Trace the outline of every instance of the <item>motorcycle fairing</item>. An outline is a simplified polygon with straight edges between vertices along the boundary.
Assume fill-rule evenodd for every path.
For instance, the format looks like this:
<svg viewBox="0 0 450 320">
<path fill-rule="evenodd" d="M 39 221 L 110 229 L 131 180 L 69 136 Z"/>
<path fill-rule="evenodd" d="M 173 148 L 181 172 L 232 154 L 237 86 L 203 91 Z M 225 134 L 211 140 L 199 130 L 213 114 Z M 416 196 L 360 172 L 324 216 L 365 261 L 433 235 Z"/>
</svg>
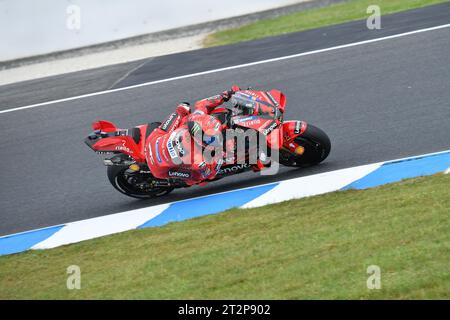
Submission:
<svg viewBox="0 0 450 320">
<path fill-rule="evenodd" d="M 256 103 L 260 103 L 265 105 L 269 105 L 278 108 L 284 114 L 286 103 L 286 99 L 284 94 L 278 90 L 273 89 L 269 91 L 260 91 L 244 90 L 236 93 L 233 97 L 234 99 L 237 95 L 237 99 L 246 103 L 253 105 Z"/>
<path fill-rule="evenodd" d="M 291 120 L 283 122 L 283 143 L 282 147 L 294 153 L 297 151 L 300 146 L 295 142 L 295 138 L 302 135 L 306 131 L 307 127 L 307 123 L 305 121 Z"/>
<path fill-rule="evenodd" d="M 92 127 L 95 132 L 85 140 L 86 144 L 98 153 L 122 153 L 130 156 L 138 162 L 145 162 L 144 149 L 145 149 L 144 145 L 146 133 L 148 125 L 142 125 L 129 129 L 119 129 L 114 123 L 103 120 L 93 122 Z"/>
<path fill-rule="evenodd" d="M 92 123 L 92 127 L 94 131 L 99 130 L 102 132 L 114 132 L 118 130 L 118 129 L 115 124 L 109 121 L 104 120 L 100 120 Z"/>
</svg>

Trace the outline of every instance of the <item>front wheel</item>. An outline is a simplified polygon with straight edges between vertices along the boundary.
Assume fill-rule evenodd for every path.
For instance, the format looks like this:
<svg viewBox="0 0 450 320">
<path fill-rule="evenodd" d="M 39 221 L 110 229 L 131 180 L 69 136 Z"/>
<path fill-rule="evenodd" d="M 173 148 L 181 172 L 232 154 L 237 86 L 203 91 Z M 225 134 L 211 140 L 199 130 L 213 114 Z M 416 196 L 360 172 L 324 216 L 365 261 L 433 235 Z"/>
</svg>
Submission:
<svg viewBox="0 0 450 320">
<path fill-rule="evenodd" d="M 308 123 L 305 133 L 295 138 L 295 143 L 303 147 L 304 151 L 302 155 L 297 155 L 285 150 L 280 150 L 280 164 L 287 166 L 304 167 L 314 165 L 319 163 L 326 159 L 330 152 L 331 148 L 331 143 L 327 134 L 321 129 Z"/>
<path fill-rule="evenodd" d="M 142 199 L 146 199 L 158 197 L 166 195 L 171 192 L 174 188 L 166 187 L 152 187 L 150 183 L 153 177 L 149 174 L 142 174 L 138 173 L 130 172 L 127 167 L 121 166 L 108 166 L 107 171 L 108 179 L 115 189 L 124 194 L 130 197 Z"/>
</svg>

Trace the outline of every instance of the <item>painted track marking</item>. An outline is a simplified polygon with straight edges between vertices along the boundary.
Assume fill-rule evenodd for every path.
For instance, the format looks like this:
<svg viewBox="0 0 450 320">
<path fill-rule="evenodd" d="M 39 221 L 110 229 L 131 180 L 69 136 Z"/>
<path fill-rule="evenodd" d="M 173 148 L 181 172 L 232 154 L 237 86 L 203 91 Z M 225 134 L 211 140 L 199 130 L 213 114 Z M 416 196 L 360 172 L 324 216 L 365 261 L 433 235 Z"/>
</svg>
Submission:
<svg viewBox="0 0 450 320">
<path fill-rule="evenodd" d="M 450 24 L 443 25 L 432 27 L 384 37 L 341 45 L 332 47 L 295 54 L 248 63 L 210 70 L 175 77 L 152 81 L 130 86 L 91 93 L 72 97 L 49 101 L 25 106 L 12 108 L 0 111 L 0 114 L 23 110 L 64 102 L 112 93 L 136 88 L 184 79 L 220 72 L 248 67 L 268 63 L 291 59 L 299 57 L 311 55 L 326 52 L 352 47 L 389 40 L 425 32 L 443 29 L 450 27 Z"/>
</svg>

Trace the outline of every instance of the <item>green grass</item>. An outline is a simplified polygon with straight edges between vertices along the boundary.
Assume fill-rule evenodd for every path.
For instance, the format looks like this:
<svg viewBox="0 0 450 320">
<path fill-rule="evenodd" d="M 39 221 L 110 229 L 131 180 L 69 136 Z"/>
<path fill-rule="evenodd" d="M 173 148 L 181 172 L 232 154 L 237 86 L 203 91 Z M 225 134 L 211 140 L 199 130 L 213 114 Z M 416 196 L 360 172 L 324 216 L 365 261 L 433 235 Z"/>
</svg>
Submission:
<svg viewBox="0 0 450 320">
<path fill-rule="evenodd" d="M 0 258 L 0 299 L 23 298 L 63 299 L 106 298 L 132 298 L 287 299 L 367 299 L 386 298 L 393 299 L 450 298 L 450 219 L 450 174 L 408 180 L 364 191 L 353 190 L 280 203 L 260 208 L 244 210 L 234 209 L 223 213 L 170 224 L 163 227 L 131 231 L 50 250 L 32 251 Z M 81 290 L 67 290 L 66 285 L 66 270 L 69 265 L 78 265 L 81 269 Z M 382 290 L 369 290 L 366 286 L 368 265 L 378 265 L 381 269 Z"/>
<path fill-rule="evenodd" d="M 207 37 L 204 42 L 204 46 L 213 46 L 229 44 L 260 38 L 322 27 L 346 22 L 355 20 L 366 19 L 370 16 L 366 12 L 369 5 L 376 5 L 380 6 L 382 16 L 383 15 L 445 2 L 449 0 L 351 0 L 346 2 L 336 4 L 321 8 L 311 9 L 271 19 L 262 20 L 237 28 L 222 31 L 214 33 Z M 383 24 L 382 18 L 380 23 Z"/>
</svg>

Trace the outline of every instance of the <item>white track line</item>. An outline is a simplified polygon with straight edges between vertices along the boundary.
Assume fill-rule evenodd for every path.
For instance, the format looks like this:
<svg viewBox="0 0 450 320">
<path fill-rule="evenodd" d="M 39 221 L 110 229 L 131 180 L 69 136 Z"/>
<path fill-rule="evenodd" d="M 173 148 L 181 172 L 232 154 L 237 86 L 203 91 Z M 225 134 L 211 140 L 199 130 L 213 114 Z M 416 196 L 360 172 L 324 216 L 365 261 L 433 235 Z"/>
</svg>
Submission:
<svg viewBox="0 0 450 320">
<path fill-rule="evenodd" d="M 268 63 L 290 59 L 314 54 L 326 52 L 373 43 L 420 33 L 442 29 L 450 27 L 450 24 L 437 26 L 408 32 L 369 40 L 331 47 L 327 48 L 290 55 L 264 60 L 243 64 L 210 70 L 164 79 L 143 83 L 131 86 L 97 92 L 56 100 L 19 107 L 4 110 L 0 110 L 0 114 L 5 113 L 28 109 L 64 102 L 85 98 L 131 89 L 146 86 L 162 83 L 183 79 L 205 75 L 224 71 L 237 69 Z"/>
</svg>

